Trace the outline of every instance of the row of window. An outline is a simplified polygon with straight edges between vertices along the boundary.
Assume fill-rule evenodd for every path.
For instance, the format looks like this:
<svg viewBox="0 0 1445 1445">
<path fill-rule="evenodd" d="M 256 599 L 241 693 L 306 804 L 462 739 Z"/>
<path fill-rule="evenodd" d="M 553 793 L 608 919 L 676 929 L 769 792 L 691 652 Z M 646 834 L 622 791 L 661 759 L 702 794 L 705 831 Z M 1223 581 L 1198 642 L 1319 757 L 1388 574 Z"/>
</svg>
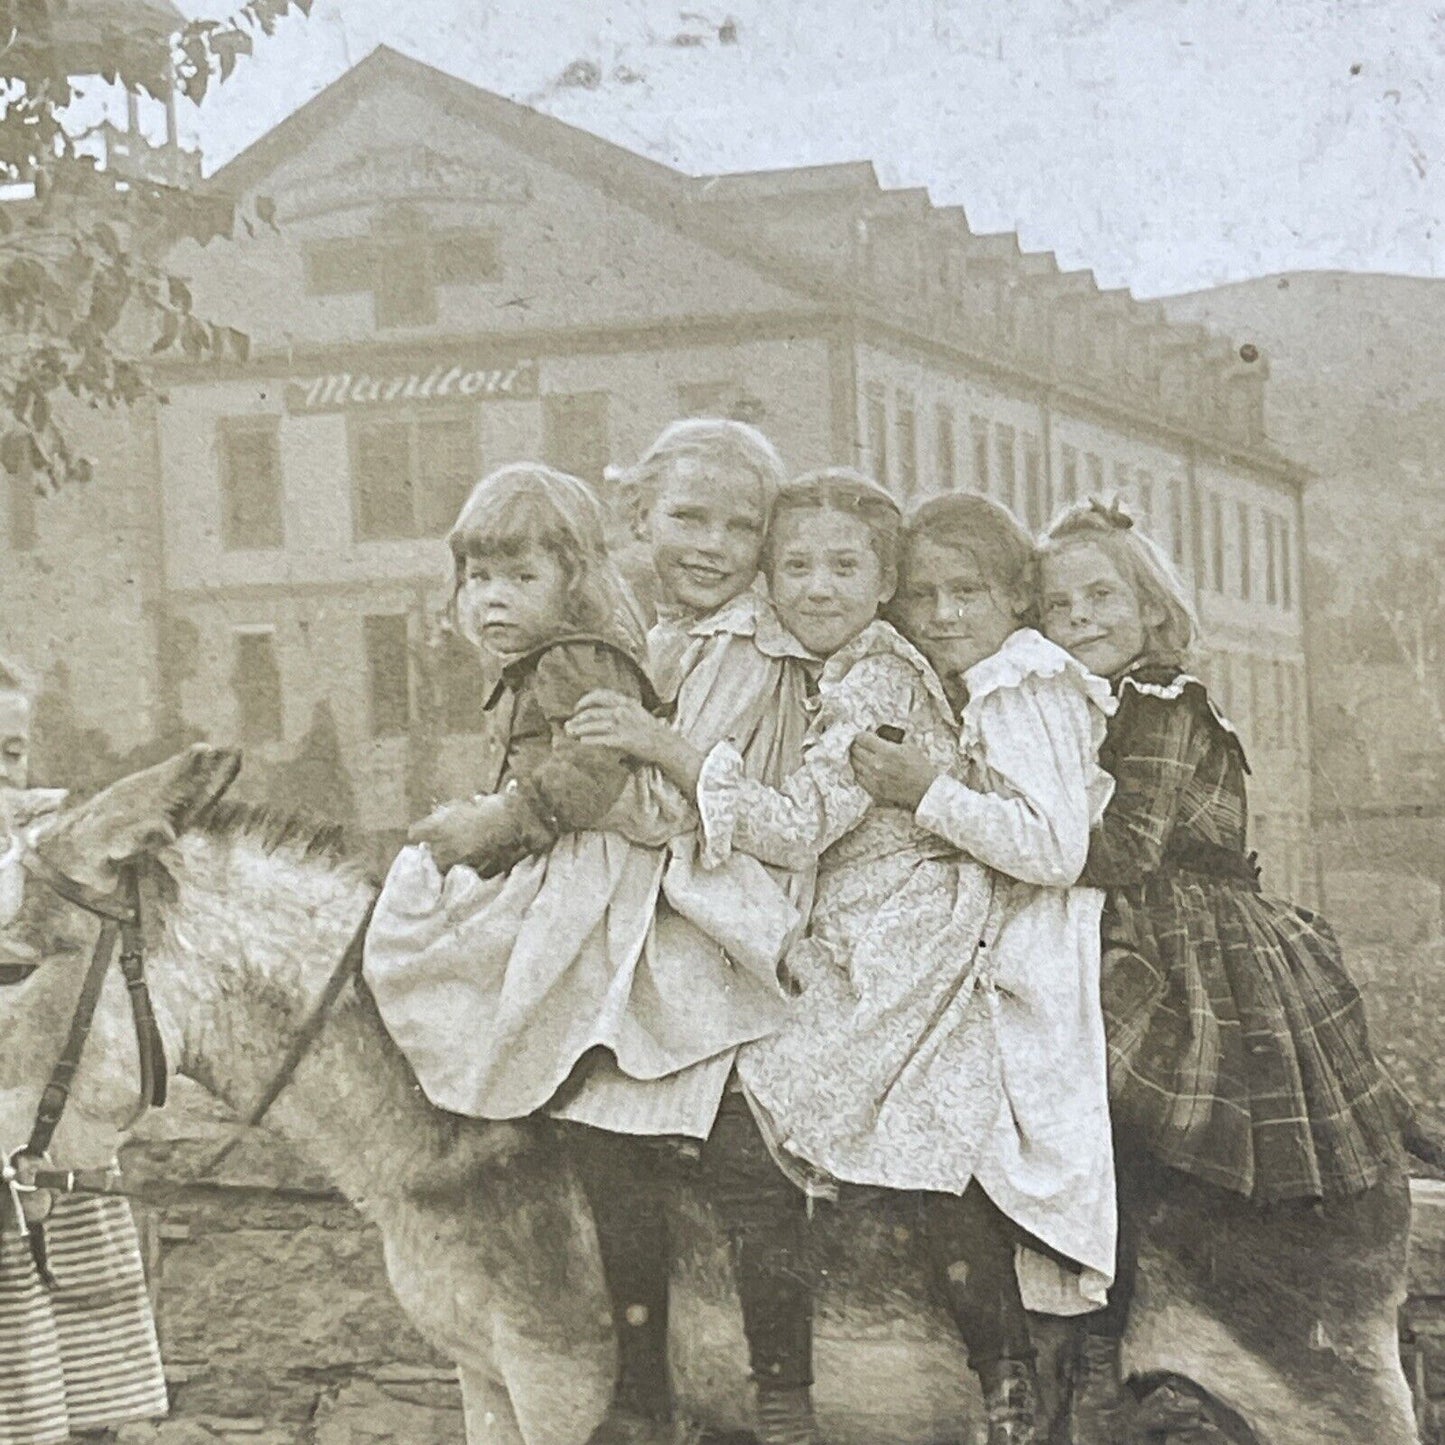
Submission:
<svg viewBox="0 0 1445 1445">
<path fill-rule="evenodd" d="M 1099 454 L 1062 444 L 1056 479 L 1038 434 L 973 414 L 969 419 L 967 468 L 961 468 L 955 412 L 946 402 L 933 407 L 930 490 L 947 491 L 962 486 L 1000 501 L 1037 533 L 1059 510 L 1084 496 L 1120 495 L 1131 503 L 1147 531 L 1166 545 L 1175 564 L 1216 592 L 1293 610 L 1295 602 L 1293 530 L 1288 516 L 1245 502 L 1230 503 L 1213 490 L 1192 486 L 1179 476 L 1156 480 L 1148 470 L 1117 461 L 1110 468 Z M 908 502 L 920 492 L 918 410 L 911 392 L 897 390 L 890 418 L 886 391 L 872 385 L 865 399 L 865 450 L 871 472 Z"/>
<path fill-rule="evenodd" d="M 418 675 L 411 617 L 403 612 L 366 615 L 362 620 L 365 691 L 363 698 L 368 736 L 379 739 L 404 736 L 416 721 L 419 707 L 430 706 L 434 724 L 446 735 L 473 734 L 480 730 L 482 714 L 482 677 L 474 651 L 459 639 L 450 639 L 431 656 L 423 674 Z M 239 740 L 248 745 L 280 741 L 286 736 L 285 718 L 286 698 L 276 632 L 272 626 L 238 628 L 233 634 L 232 687 L 237 704 Z M 423 687 L 432 690 L 430 697 L 419 696 Z"/>
<path fill-rule="evenodd" d="M 1306 744 L 1308 709 L 1304 665 L 1301 661 L 1271 659 L 1245 654 L 1221 652 L 1208 655 L 1198 666 L 1219 708 L 1239 729 L 1248 750 L 1302 751 Z"/>
<path fill-rule="evenodd" d="M 441 536 L 449 528 L 482 470 L 475 406 L 347 415 L 347 449 L 352 492 L 354 538 L 360 542 Z M 217 430 L 222 507 L 221 538 L 223 547 L 234 550 L 276 549 L 285 546 L 284 488 L 279 415 L 220 419 Z M 542 451 L 546 462 L 589 480 L 599 480 L 609 459 L 607 394 L 547 394 L 542 399 Z"/>
</svg>

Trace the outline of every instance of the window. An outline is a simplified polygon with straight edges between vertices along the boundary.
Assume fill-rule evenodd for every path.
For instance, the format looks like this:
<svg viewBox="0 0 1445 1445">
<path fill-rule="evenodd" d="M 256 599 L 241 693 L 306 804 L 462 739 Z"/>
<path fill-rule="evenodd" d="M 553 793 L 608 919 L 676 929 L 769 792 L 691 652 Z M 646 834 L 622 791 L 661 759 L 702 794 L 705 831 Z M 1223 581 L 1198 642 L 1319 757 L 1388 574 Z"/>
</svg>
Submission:
<svg viewBox="0 0 1445 1445">
<path fill-rule="evenodd" d="M 1216 691 L 1221 709 L 1227 718 L 1232 719 L 1234 711 L 1234 675 L 1233 660 L 1231 654 L 1223 652 L 1218 655 L 1216 663 Z"/>
<path fill-rule="evenodd" d="M 281 469 L 279 443 L 279 417 L 220 418 L 217 429 L 222 507 L 221 530 L 222 546 L 229 550 L 274 549 L 284 545 Z"/>
<path fill-rule="evenodd" d="M 1276 543 L 1276 518 L 1272 513 L 1266 513 L 1264 530 L 1266 602 L 1276 606 L 1279 600 L 1278 561 Z"/>
<path fill-rule="evenodd" d="M 35 479 L 27 445 L 21 464 L 15 472 L 6 474 L 8 489 L 8 542 L 12 551 L 28 551 L 35 547 L 37 540 Z"/>
<path fill-rule="evenodd" d="M 1252 540 L 1250 509 L 1247 503 L 1239 502 L 1237 509 L 1237 523 L 1239 566 L 1239 585 L 1240 597 L 1244 600 L 1250 600 L 1253 588 L 1252 571 Z"/>
<path fill-rule="evenodd" d="M 1147 531 L 1153 535 L 1154 507 L 1153 477 L 1149 472 L 1141 470 L 1137 474 L 1137 496 L 1139 513 Z"/>
<path fill-rule="evenodd" d="M 679 386 L 679 415 L 689 417 L 727 418 L 761 427 L 766 418 L 766 409 L 761 399 L 748 393 L 741 384 L 728 380 L 684 384 Z"/>
<path fill-rule="evenodd" d="M 442 726 L 448 735 L 480 733 L 483 727 L 484 687 L 479 655 L 475 648 L 458 636 L 448 634 L 437 654 L 436 663 L 440 679 Z"/>
<path fill-rule="evenodd" d="M 866 428 L 869 466 L 873 479 L 886 486 L 890 483 L 889 470 L 886 401 L 880 388 L 869 387 L 866 399 Z"/>
<path fill-rule="evenodd" d="M 238 705 L 241 741 L 247 745 L 280 740 L 283 735 L 283 697 L 273 629 L 252 629 L 235 633 L 232 687 Z"/>
<path fill-rule="evenodd" d="M 896 398 L 896 426 L 900 494 L 905 500 L 911 498 L 917 490 L 917 430 L 913 396 L 909 393 L 899 391 Z"/>
<path fill-rule="evenodd" d="M 1279 518 L 1279 546 L 1280 592 L 1282 605 L 1287 609 L 1291 609 L 1293 605 L 1293 581 L 1291 524 L 1289 518 Z"/>
<path fill-rule="evenodd" d="M 1208 498 L 1210 540 L 1210 570 L 1213 590 L 1222 594 L 1225 586 L 1225 546 L 1223 508 L 1220 498 L 1211 492 Z"/>
<path fill-rule="evenodd" d="M 411 424 L 404 416 L 348 418 L 355 515 L 355 533 L 358 540 L 381 540 L 413 537 L 417 533 L 411 460 Z"/>
<path fill-rule="evenodd" d="M 1047 520 L 1047 500 L 1044 494 L 1044 483 L 1038 439 L 1030 435 L 1024 438 L 1024 501 L 1027 523 L 1034 532 L 1041 530 Z"/>
<path fill-rule="evenodd" d="M 953 491 L 957 484 L 955 454 L 954 418 L 951 408 L 941 403 L 936 406 L 935 419 L 935 476 L 938 489 L 945 491 Z"/>
<path fill-rule="evenodd" d="M 606 392 L 594 391 L 585 393 L 544 395 L 542 404 L 543 456 L 548 464 L 595 485 L 601 483 L 604 471 L 610 459 L 609 398 Z"/>
<path fill-rule="evenodd" d="M 421 527 L 424 535 L 442 536 L 450 529 L 479 477 L 475 429 L 472 414 L 443 412 L 421 415 L 416 422 L 417 473 L 418 483 L 414 495 L 420 503 Z"/>
<path fill-rule="evenodd" d="M 975 490 L 982 495 L 988 495 L 990 491 L 990 459 L 989 430 L 987 420 L 978 416 L 973 416 L 970 423 L 973 452 L 973 481 Z"/>
<path fill-rule="evenodd" d="M 375 739 L 405 735 L 411 720 L 410 673 L 408 635 L 408 617 L 404 614 L 367 615 L 364 619 L 364 643 L 366 659 L 368 712 L 370 733 Z"/>
<path fill-rule="evenodd" d="M 1176 566 L 1182 567 L 1185 563 L 1185 538 L 1183 485 L 1179 478 L 1171 478 L 1169 482 L 1170 504 L 1170 527 L 1171 559 Z"/>
<path fill-rule="evenodd" d="M 1086 456 L 1089 492 L 1091 497 L 1102 499 L 1105 491 L 1105 476 L 1103 460 L 1099 456 L 1092 454 Z"/>
<path fill-rule="evenodd" d="M 1004 505 L 1012 510 L 1016 508 L 1016 455 L 1015 432 L 1011 426 L 999 425 L 996 431 L 996 447 L 999 499 Z"/>
<path fill-rule="evenodd" d="M 1192 477 L 1188 484 L 1190 548 L 1189 554 L 1191 571 L 1197 585 L 1202 585 L 1205 577 L 1205 540 L 1202 499 L 1200 489 Z"/>
<path fill-rule="evenodd" d="M 1079 469 L 1078 464 L 1079 460 L 1076 448 L 1066 445 L 1061 448 L 1062 489 L 1063 493 L 1062 499 L 1065 504 L 1071 504 L 1078 500 Z"/>
<path fill-rule="evenodd" d="M 1113 488 L 1116 496 L 1125 501 L 1130 496 L 1131 470 L 1128 464 L 1116 461 L 1113 465 Z"/>
<path fill-rule="evenodd" d="M 478 476 L 474 411 L 443 410 L 348 418 L 356 538 L 361 541 L 392 540 L 443 534 L 452 524 Z"/>
</svg>

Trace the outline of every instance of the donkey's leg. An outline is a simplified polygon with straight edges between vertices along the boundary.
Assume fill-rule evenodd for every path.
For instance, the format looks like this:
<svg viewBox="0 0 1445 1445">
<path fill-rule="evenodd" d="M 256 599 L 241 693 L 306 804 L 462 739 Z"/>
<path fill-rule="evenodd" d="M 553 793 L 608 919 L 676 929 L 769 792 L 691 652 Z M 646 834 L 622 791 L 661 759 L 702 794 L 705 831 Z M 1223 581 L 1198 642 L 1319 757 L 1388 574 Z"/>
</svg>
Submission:
<svg viewBox="0 0 1445 1445">
<path fill-rule="evenodd" d="M 465 1430 L 468 1445 L 528 1445 L 520 1427 L 506 1385 L 490 1373 L 462 1366 L 458 1371 L 463 1397 Z"/>
</svg>

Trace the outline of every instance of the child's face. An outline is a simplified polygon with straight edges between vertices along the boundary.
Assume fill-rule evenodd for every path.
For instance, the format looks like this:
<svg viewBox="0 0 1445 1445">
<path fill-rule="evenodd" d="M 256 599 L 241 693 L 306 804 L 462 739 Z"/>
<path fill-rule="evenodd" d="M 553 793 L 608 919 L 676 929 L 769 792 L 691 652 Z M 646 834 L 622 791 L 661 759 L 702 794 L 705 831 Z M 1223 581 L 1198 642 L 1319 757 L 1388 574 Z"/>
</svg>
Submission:
<svg viewBox="0 0 1445 1445">
<path fill-rule="evenodd" d="M 759 568 L 766 518 L 760 480 L 747 469 L 712 466 L 700 459 L 683 457 L 669 467 L 640 523 L 649 544 L 663 600 L 696 613 L 711 612 L 750 587 Z"/>
<path fill-rule="evenodd" d="M 1105 551 L 1092 543 L 1078 542 L 1044 556 L 1040 571 L 1042 626 L 1046 635 L 1100 677 L 1117 676 L 1145 651 L 1147 620 L 1135 591 Z"/>
<path fill-rule="evenodd" d="M 567 577 L 558 559 L 541 547 L 529 546 L 516 554 L 466 558 L 465 579 L 457 600 L 458 624 L 469 640 L 499 654 L 525 653 L 567 629 Z"/>
<path fill-rule="evenodd" d="M 918 537 L 908 547 L 896 611 L 903 631 L 925 655 L 945 682 L 956 678 L 995 653 L 1019 625 L 1009 599 L 995 588 L 971 553 Z"/>
<path fill-rule="evenodd" d="M 27 788 L 29 781 L 31 714 L 30 704 L 23 694 L 9 690 L 0 690 L 0 787 Z"/>
<path fill-rule="evenodd" d="M 817 656 L 828 656 L 855 637 L 872 621 L 893 590 L 873 547 L 870 531 L 860 519 L 830 509 L 786 510 L 775 522 L 770 590 L 777 613 L 797 640 Z"/>
</svg>

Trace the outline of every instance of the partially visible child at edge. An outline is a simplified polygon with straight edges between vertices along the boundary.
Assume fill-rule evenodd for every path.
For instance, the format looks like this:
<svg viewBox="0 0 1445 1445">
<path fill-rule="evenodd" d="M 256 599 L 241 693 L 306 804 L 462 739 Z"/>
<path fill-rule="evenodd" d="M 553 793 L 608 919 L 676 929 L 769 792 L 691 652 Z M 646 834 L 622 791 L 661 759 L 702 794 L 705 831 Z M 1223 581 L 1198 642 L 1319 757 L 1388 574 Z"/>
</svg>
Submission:
<svg viewBox="0 0 1445 1445">
<path fill-rule="evenodd" d="M 725 737 L 736 742 L 750 776 L 777 783 L 798 765 L 808 720 L 809 675 L 817 665 L 755 587 L 770 507 L 784 472 L 774 447 L 755 429 L 734 421 L 690 420 L 671 424 L 622 479 L 637 535 L 648 545 L 659 596 L 659 621 L 649 634 L 649 660 L 658 690 L 676 705 L 671 728 L 646 713 L 635 701 L 603 691 L 586 699 L 567 731 L 591 747 L 610 736 L 630 756 L 669 760 L 681 786 L 671 796 L 686 808 L 689 832 L 675 833 L 648 947 L 649 958 L 679 981 L 679 1006 L 700 1006 L 687 974 L 689 919 L 737 961 L 776 980 L 781 952 L 810 909 L 811 870 L 769 870 L 742 856 L 725 870 L 699 871 L 690 798 L 697 758 Z M 660 1080 L 630 1077 L 607 1055 L 591 1061 L 552 1109 L 569 1126 L 564 1136 L 580 1169 L 598 1224 L 621 1350 L 614 1426 L 666 1423 L 672 1412 L 666 1349 L 669 1248 L 662 1198 L 671 1177 L 692 1166 L 732 1242 L 761 1436 L 780 1443 L 790 1401 L 810 1384 L 811 1293 L 799 1279 L 806 1250 L 805 1201 L 773 1163 L 740 1094 L 727 1088 L 736 1051 L 730 1047 L 704 1062 Z M 668 813 L 666 791 L 649 772 L 636 774 L 623 830 L 646 841 L 653 812 Z"/>
<path fill-rule="evenodd" d="M 780 493 L 768 542 L 768 573 L 773 602 L 795 636 L 826 661 L 819 680 L 820 704 L 803 767 L 777 787 L 749 777 L 738 753 L 724 743 L 677 775 L 681 784 L 696 776 L 710 864 L 748 850 L 777 865 L 804 867 L 823 856 L 809 938 L 789 952 L 788 969 L 803 990 L 788 1026 L 739 1052 L 738 1073 L 767 1137 L 803 1189 L 819 1185 L 821 1170 L 848 1181 L 964 1194 L 1006 1104 L 986 1005 L 980 1003 L 977 939 L 986 932 L 992 955 L 1005 935 L 1019 940 L 1024 953 L 1060 959 L 1085 1000 L 1096 987 L 1098 907 L 1060 905 L 1074 926 L 1056 938 L 1001 923 L 985 869 L 957 863 L 956 839 L 939 839 L 899 807 L 874 806 L 849 766 L 850 745 L 877 726 L 898 727 L 910 737 L 909 757 L 923 758 L 930 780 L 946 772 L 958 752 L 951 707 L 925 658 L 875 614 L 894 589 L 900 517 L 894 499 L 859 473 L 835 469 L 790 481 Z M 976 1186 L 963 1207 L 936 1194 L 926 1220 L 940 1274 L 958 1282 L 957 1260 L 968 1259 L 968 1284 L 952 1293 L 956 1316 L 994 1396 L 1000 1393 L 1004 1347 L 992 1325 L 1004 1312 L 997 1295 L 1019 1292 L 1012 1262 L 1015 1234 L 993 1224 L 996 1212 Z M 1041 729 L 1030 729 L 1011 758 L 1020 788 L 1064 837 L 1076 837 L 1077 868 L 1088 842 L 1092 753 L 1103 726 L 1091 724 L 1086 673 L 1034 634 L 1029 635 L 1048 657 L 1062 702 L 1055 723 L 1078 716 L 1077 759 L 1056 760 Z M 1082 1079 L 1069 1078 L 1071 1099 L 1084 1091 L 1084 1127 L 1070 1132 L 1093 1148 L 1088 1165 L 1065 1182 L 1068 1210 L 1086 1222 L 1072 1234 L 1055 1219 L 1048 1231 L 1105 1276 L 1114 1250 L 1101 1025 Z M 990 557 L 982 576 L 1007 576 L 995 629 L 962 645 L 981 645 L 980 662 L 1009 637 L 1028 594 L 1029 539 L 1000 513 L 1012 546 L 1010 560 Z M 1020 825 L 1025 862 L 1000 840 L 1009 828 L 958 823 L 954 831 L 986 833 L 1022 875 L 1043 868 L 1060 884 L 1039 840 Z M 812 1439 L 811 1401 L 799 1387 L 778 1438 Z M 1032 672 L 1025 646 L 981 690 L 1014 691 Z M 1026 1368 L 1027 1325 L 1019 1302 L 1012 1347 L 1019 1371 Z M 1051 1037 L 1040 1072 L 1053 1076 L 1061 1052 Z M 1040 777 L 1054 762 L 1068 781 L 1044 788 Z M 978 820 L 990 803 L 945 810 Z M 1103 1214 L 1104 1224 L 1090 1246 L 1078 1245 Z M 645 738 L 627 744 L 645 754 Z"/>
<path fill-rule="evenodd" d="M 1183 586 L 1164 556 L 1119 507 L 1088 500 L 1073 507 L 1052 526 L 1040 545 L 1039 580 L 1043 630 L 1112 686 L 1119 700 L 1100 759 L 1116 780 L 1115 795 L 1092 839 L 1083 881 L 1108 890 L 1103 919 L 1103 989 L 1119 1167 L 1120 1244 L 1118 1278 L 1108 1309 L 1089 1320 L 1075 1409 L 1081 1445 L 1105 1445 L 1126 1403 L 1119 1389 L 1119 1349 L 1135 1282 L 1140 1212 L 1174 1169 L 1262 1205 L 1346 1199 L 1373 1185 L 1399 1153 L 1404 1103 L 1371 1054 L 1361 999 L 1325 920 L 1263 893 L 1246 842 L 1246 760 L 1239 737 L 1186 666 L 1198 629 Z"/>
<path fill-rule="evenodd" d="M 16 1220 L 7 1216 L 9 1201 L 0 1190 L 0 1445 L 54 1445 L 76 1434 L 164 1416 L 169 1408 L 166 1386 L 132 1210 L 125 1198 L 57 1195 L 45 1223 L 53 1285 L 44 1282 Z M 28 788 L 33 691 L 18 670 L 0 661 L 0 929 L 18 914 L 27 878 L 19 854 L 20 829 L 61 803 L 62 792 Z M 40 960 L 0 939 L 0 1021 L 8 1009 L 24 1007 L 26 980 L 36 967 L 64 967 L 64 962 Z"/>
</svg>

